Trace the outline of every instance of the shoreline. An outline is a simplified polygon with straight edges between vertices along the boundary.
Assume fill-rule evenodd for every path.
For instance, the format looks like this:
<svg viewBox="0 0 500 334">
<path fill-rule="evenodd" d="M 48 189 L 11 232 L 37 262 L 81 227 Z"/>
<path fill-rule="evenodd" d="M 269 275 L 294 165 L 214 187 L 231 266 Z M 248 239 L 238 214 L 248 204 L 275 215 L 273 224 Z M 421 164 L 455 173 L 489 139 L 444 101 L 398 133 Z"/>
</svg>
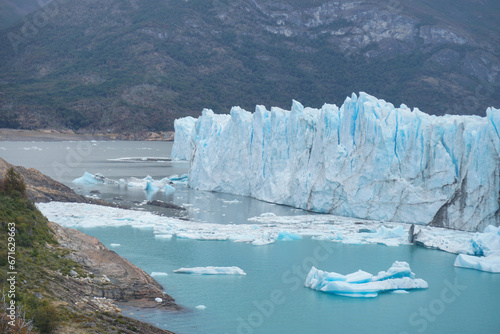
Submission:
<svg viewBox="0 0 500 334">
<path fill-rule="evenodd" d="M 52 129 L 36 130 L 12 129 L 0 128 L 0 142 L 3 141 L 49 142 L 68 141 L 89 141 L 93 140 L 102 141 L 114 141 L 118 140 L 123 141 L 173 141 L 173 132 L 171 131 L 154 132 L 146 131 L 138 133 L 123 134 L 121 133 L 110 133 L 106 134 L 102 133 L 97 133 L 93 134 L 87 133 L 76 133 L 71 130 L 56 130 Z"/>
</svg>

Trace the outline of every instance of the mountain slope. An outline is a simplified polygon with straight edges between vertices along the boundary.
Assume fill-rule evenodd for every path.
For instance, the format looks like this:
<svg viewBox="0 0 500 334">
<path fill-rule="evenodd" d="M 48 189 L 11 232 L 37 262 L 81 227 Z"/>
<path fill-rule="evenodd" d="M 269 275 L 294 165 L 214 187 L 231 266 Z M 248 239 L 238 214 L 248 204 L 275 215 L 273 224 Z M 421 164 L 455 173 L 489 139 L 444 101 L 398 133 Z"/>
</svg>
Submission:
<svg viewBox="0 0 500 334">
<path fill-rule="evenodd" d="M 289 108 L 292 98 L 318 108 L 325 102 L 341 104 L 342 100 L 353 92 L 365 91 L 398 104 L 402 102 L 430 113 L 483 114 L 488 105 L 500 106 L 498 90 L 500 65 L 500 2 L 485 0 L 428 0 L 376 2 L 372 1 L 278 0 L 200 0 L 180 1 L 137 0 L 123 1 L 113 0 L 95 1 L 56 0 L 2 34 L 0 56 L 0 127 L 69 128 L 85 131 L 106 131 L 171 130 L 175 117 L 198 114 L 204 106 L 225 113 L 235 104 L 252 111 L 256 103 Z"/>
</svg>

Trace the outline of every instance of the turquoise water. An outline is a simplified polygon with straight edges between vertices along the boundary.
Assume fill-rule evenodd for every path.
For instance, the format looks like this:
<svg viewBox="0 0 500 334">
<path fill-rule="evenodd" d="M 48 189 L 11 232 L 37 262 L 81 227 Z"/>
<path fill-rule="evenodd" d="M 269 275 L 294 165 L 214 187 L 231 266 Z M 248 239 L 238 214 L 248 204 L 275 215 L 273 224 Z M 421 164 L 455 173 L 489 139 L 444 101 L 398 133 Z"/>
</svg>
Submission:
<svg viewBox="0 0 500 334">
<path fill-rule="evenodd" d="M 155 240 L 151 231 L 123 227 L 86 229 L 81 230 L 98 238 L 108 247 L 114 242 L 122 245 L 112 249 L 148 272 L 165 272 L 169 275 L 155 277 L 186 311 L 177 313 L 158 311 L 127 309 L 124 313 L 178 333 L 420 333 L 498 333 L 500 326 L 498 311 L 500 291 L 500 276 L 466 269 L 454 268 L 455 255 L 411 246 L 388 247 L 381 245 L 346 245 L 305 239 L 301 241 L 283 241 L 267 246 L 257 247 L 246 244 L 184 240 Z M 373 273 L 388 269 L 396 260 L 408 262 L 416 276 L 429 282 L 429 288 L 404 294 L 384 293 L 373 299 L 358 299 L 331 295 L 311 290 L 302 286 L 305 277 L 312 264 L 324 270 L 347 274 L 361 269 Z M 238 266 L 246 272 L 247 276 L 203 276 L 176 274 L 171 271 L 183 267 L 209 266 Z M 196 305 L 206 305 L 205 311 L 196 309 Z"/>
<path fill-rule="evenodd" d="M 154 310 L 124 309 L 123 313 L 179 333 L 415 333 L 499 333 L 500 275 L 453 267 L 455 255 L 411 246 L 390 247 L 379 245 L 348 245 L 332 243 L 325 244 L 307 238 L 296 241 L 280 241 L 270 245 L 258 247 L 242 243 L 183 240 L 165 240 L 155 239 L 152 231 L 127 227 L 104 227 L 81 230 L 96 237 L 109 247 L 147 272 L 165 272 L 169 275 L 155 277 L 186 311 L 170 312 Z M 100 190 L 99 197 L 115 201 L 121 204 L 132 205 L 148 198 L 144 192 L 127 190 L 118 186 L 74 186 L 70 181 L 82 175 L 84 171 L 99 172 L 110 178 L 143 177 L 150 175 L 156 179 L 187 172 L 186 163 L 130 162 L 115 162 L 107 159 L 126 157 L 166 157 L 170 155 L 171 143 L 131 142 L 105 142 L 89 143 L 63 142 L 49 143 L 1 142 L 0 156 L 12 163 L 36 168 L 86 195 L 93 190 Z M 375 274 L 379 271 L 388 269 L 394 261 L 407 261 L 416 275 L 429 283 L 429 288 L 404 294 L 386 293 L 372 299 L 357 299 L 325 294 L 302 287 L 305 276 L 312 264 L 323 270 L 347 274 L 361 269 Z M 182 204 L 190 204 L 197 209 L 182 213 L 166 210 L 163 214 L 220 223 L 246 223 L 247 218 L 266 212 L 273 212 L 278 215 L 306 214 L 303 211 L 236 196 L 205 192 L 179 187 L 173 195 L 157 193 L 155 198 Z M 247 276 L 195 276 L 172 273 L 176 268 L 197 266 L 238 266 L 246 272 Z M 206 305 L 206 310 L 195 309 L 196 305 Z M 228 204 L 223 201 L 238 200 L 238 204 Z M 110 244 L 121 244 L 117 248 Z M 144 206 L 148 210 L 158 210 Z"/>
</svg>

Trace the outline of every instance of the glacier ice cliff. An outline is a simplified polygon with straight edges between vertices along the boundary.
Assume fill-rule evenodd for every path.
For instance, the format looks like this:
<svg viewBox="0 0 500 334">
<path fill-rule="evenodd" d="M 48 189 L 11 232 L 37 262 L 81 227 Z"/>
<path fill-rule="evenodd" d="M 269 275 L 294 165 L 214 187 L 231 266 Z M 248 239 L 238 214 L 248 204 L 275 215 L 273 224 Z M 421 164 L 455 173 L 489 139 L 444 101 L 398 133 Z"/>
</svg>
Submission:
<svg viewBox="0 0 500 334">
<path fill-rule="evenodd" d="M 234 106 L 229 115 L 219 115 L 206 108 L 198 119 L 182 119 L 175 121 L 176 131 L 172 160 L 191 159 L 189 185 L 194 188 L 250 196 L 258 199 L 323 213 L 378 220 L 422 224 L 473 231 L 483 229 L 488 225 L 500 226 L 500 109 L 488 108 L 486 117 L 448 115 L 440 117 L 428 115 L 416 109 L 412 110 L 402 104 L 400 108 L 364 93 L 347 98 L 341 108 L 326 103 L 321 109 L 306 108 L 294 100 L 291 111 L 257 106 L 254 114 Z"/>
<path fill-rule="evenodd" d="M 172 160 L 191 160 L 193 152 L 193 144 L 191 140 L 191 136 L 194 130 L 196 119 L 192 117 L 185 117 L 180 119 L 176 119 L 174 122 L 174 128 L 175 132 L 174 137 L 174 143 L 171 154 Z"/>
</svg>

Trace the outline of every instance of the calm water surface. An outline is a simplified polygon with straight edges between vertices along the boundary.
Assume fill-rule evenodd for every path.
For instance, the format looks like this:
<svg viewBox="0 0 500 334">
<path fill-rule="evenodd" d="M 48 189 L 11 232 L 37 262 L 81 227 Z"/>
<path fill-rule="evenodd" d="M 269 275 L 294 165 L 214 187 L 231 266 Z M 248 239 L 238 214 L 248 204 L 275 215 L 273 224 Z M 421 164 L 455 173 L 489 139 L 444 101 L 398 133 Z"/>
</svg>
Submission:
<svg viewBox="0 0 500 334">
<path fill-rule="evenodd" d="M 500 333 L 500 327 L 500 275 L 453 267 L 455 255 L 411 246 L 390 247 L 379 245 L 349 245 L 330 243 L 325 244 L 307 238 L 299 241 L 281 241 L 271 245 L 259 247 L 226 241 L 158 240 L 151 230 L 126 227 L 100 227 L 81 231 L 98 238 L 106 245 L 149 273 L 162 272 L 169 275 L 155 277 L 186 311 L 174 313 L 150 310 L 125 309 L 123 313 L 179 333 Z M 0 156 L 13 164 L 36 168 L 87 196 L 93 190 L 100 191 L 99 197 L 132 206 L 149 198 L 143 191 L 108 185 L 76 186 L 70 182 L 85 171 L 93 173 L 99 172 L 110 178 L 144 177 L 150 175 L 156 179 L 187 172 L 188 164 L 165 162 L 120 162 L 107 160 L 126 157 L 170 157 L 171 143 L 153 142 L 36 142 L 0 142 Z M 347 274 L 361 269 L 375 274 L 379 271 L 388 269 L 394 261 L 407 261 L 416 275 L 429 283 L 429 289 L 402 294 L 387 293 L 371 299 L 358 299 L 329 295 L 302 287 L 306 273 L 312 265 L 324 270 Z M 278 215 L 307 214 L 303 211 L 237 196 L 197 191 L 179 186 L 174 194 L 157 193 L 152 197 L 181 204 L 193 204 L 193 209 L 183 213 L 164 209 L 163 214 L 219 223 L 246 223 L 248 218 L 266 212 L 273 212 Z M 176 274 L 171 271 L 183 267 L 195 266 L 238 266 L 246 272 L 247 276 L 200 276 Z M 147 210 L 158 211 L 158 208 L 144 206 Z M 197 309 L 198 304 L 206 306 L 204 310 Z M 227 204 L 236 198 L 239 203 Z"/>
</svg>

